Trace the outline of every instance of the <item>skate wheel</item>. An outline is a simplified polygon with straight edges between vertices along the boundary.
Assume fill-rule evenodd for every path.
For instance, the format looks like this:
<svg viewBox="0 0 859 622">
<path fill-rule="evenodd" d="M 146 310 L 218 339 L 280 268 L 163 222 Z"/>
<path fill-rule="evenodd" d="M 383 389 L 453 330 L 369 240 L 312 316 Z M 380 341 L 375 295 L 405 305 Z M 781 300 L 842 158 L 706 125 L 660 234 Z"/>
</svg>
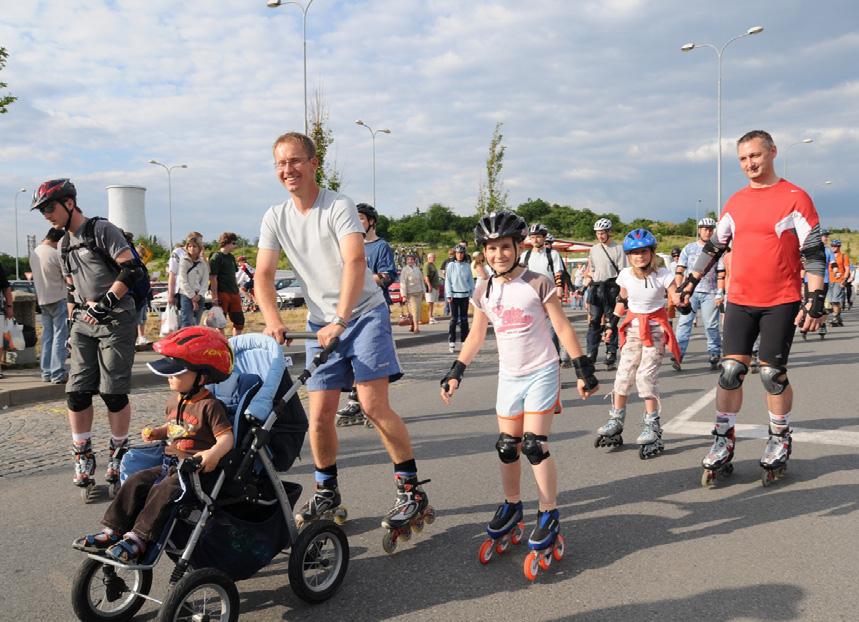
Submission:
<svg viewBox="0 0 859 622">
<path fill-rule="evenodd" d="M 552 551 L 549 549 L 547 549 L 539 552 L 538 559 L 539 567 L 544 571 L 549 570 L 552 560 Z"/>
<path fill-rule="evenodd" d="M 119 489 L 120 485 L 121 484 L 117 481 L 111 482 L 108 486 L 108 496 L 110 500 L 114 499 Z"/>
<path fill-rule="evenodd" d="M 524 523 L 521 522 L 516 525 L 511 534 L 511 544 L 517 545 L 521 542 L 524 532 L 525 527 Z"/>
<path fill-rule="evenodd" d="M 820 334 L 819 336 L 822 341 L 825 337 L 825 334 Z"/>
<path fill-rule="evenodd" d="M 365 418 L 364 422 L 364 426 L 369 429 L 373 429 L 375 427 L 371 420 L 369 418 Z"/>
<path fill-rule="evenodd" d="M 624 443 L 622 435 L 618 436 L 618 437 L 616 445 L 619 447 L 622 447 Z"/>
<path fill-rule="evenodd" d="M 640 446 L 639 449 L 639 455 L 640 459 L 644 460 L 648 459 L 649 456 L 647 454 L 644 446 Z"/>
<path fill-rule="evenodd" d="M 341 418 L 337 418 L 335 422 L 335 426 L 337 427 L 341 427 L 344 426 L 344 423 L 342 419 Z"/>
<path fill-rule="evenodd" d="M 598 436 L 595 440 L 594 442 L 594 446 L 595 448 L 599 448 L 601 445 L 601 441 L 602 439 L 603 438 Z"/>
<path fill-rule="evenodd" d="M 415 534 L 419 534 L 423 531 L 424 525 L 424 521 L 422 517 L 418 517 L 411 523 L 411 527 Z"/>
<path fill-rule="evenodd" d="M 387 531 L 383 538 L 382 545 L 384 551 L 388 554 L 393 554 L 397 547 L 397 538 L 395 531 Z"/>
<path fill-rule="evenodd" d="M 495 550 L 499 555 L 504 553 L 509 547 L 511 540 L 509 534 L 498 540 L 495 546 Z"/>
<path fill-rule="evenodd" d="M 432 524 L 435 520 L 435 514 L 433 506 L 428 506 L 424 512 L 423 518 L 425 523 L 428 525 Z"/>
<path fill-rule="evenodd" d="M 529 552 L 524 561 L 523 568 L 524 574 L 527 580 L 532 581 L 536 579 L 539 569 L 538 553 L 534 551 Z"/>
<path fill-rule="evenodd" d="M 559 535 L 556 541 L 552 552 L 553 556 L 556 561 L 560 561 L 563 559 L 565 551 L 565 541 L 563 536 Z"/>
<path fill-rule="evenodd" d="M 343 506 L 339 506 L 334 512 L 333 518 L 334 522 L 338 525 L 343 525 L 346 521 L 348 514 L 348 510 Z"/>
<path fill-rule="evenodd" d="M 709 487 L 713 486 L 716 478 L 715 471 L 708 469 L 704 469 L 701 478 L 701 487 Z"/>
<path fill-rule="evenodd" d="M 304 519 L 300 513 L 296 513 L 294 516 L 295 526 L 296 524 L 296 529 L 301 530 L 304 524 Z"/>
<path fill-rule="evenodd" d="M 411 526 L 407 525 L 400 529 L 398 538 L 400 538 L 404 541 L 408 542 L 412 536 Z"/>
<path fill-rule="evenodd" d="M 486 539 L 482 544 L 479 550 L 478 554 L 478 558 L 481 564 L 485 565 L 489 563 L 493 555 L 494 543 L 493 539 Z"/>
<path fill-rule="evenodd" d="M 733 472 L 734 471 L 734 467 L 733 463 L 728 463 L 723 467 L 722 472 L 722 476 L 726 477 L 730 476 Z"/>
<path fill-rule="evenodd" d="M 775 476 L 773 471 L 767 469 L 763 469 L 761 475 L 761 482 L 763 487 L 767 487 L 775 480 Z"/>
</svg>

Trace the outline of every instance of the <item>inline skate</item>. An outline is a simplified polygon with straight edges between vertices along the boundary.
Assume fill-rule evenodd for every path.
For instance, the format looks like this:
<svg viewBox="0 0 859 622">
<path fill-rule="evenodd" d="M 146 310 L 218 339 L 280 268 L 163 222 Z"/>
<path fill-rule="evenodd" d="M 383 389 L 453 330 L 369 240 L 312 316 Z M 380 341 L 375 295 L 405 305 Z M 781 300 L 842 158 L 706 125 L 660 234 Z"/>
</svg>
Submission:
<svg viewBox="0 0 859 622">
<path fill-rule="evenodd" d="M 624 425 L 625 415 L 625 409 L 621 409 L 617 410 L 613 408 L 610 411 L 610 417 L 606 423 L 597 430 L 598 435 L 594 443 L 594 447 L 621 447 L 623 443 L 622 433 Z"/>
<path fill-rule="evenodd" d="M 503 554 L 511 543 L 515 545 L 520 543 L 524 532 L 525 525 L 522 521 L 523 515 L 522 502 L 512 503 L 505 500 L 504 504 L 499 505 L 492 520 L 486 527 L 486 531 L 489 537 L 480 547 L 478 557 L 480 562 L 485 565 L 491 560 L 493 553 Z"/>
<path fill-rule="evenodd" d="M 703 470 L 701 481 L 702 487 L 710 487 L 714 486 L 718 478 L 725 478 L 731 475 L 733 471 L 733 460 L 735 441 L 735 431 L 732 426 L 726 433 L 720 434 L 715 428 L 711 433 L 716 437 L 707 454 L 702 461 Z"/>
<path fill-rule="evenodd" d="M 96 492 L 94 475 L 96 468 L 96 460 L 93 452 L 91 439 L 87 439 L 84 444 L 73 443 L 73 450 L 75 465 L 75 473 L 73 479 L 73 483 L 80 488 L 81 497 L 84 503 L 89 503 L 94 497 Z"/>
<path fill-rule="evenodd" d="M 613 351 L 606 352 L 606 371 L 614 371 L 617 367 L 616 362 L 617 358 L 617 354 Z"/>
<path fill-rule="evenodd" d="M 113 500 L 120 486 L 120 467 L 122 459 L 129 447 L 129 441 L 127 437 L 117 446 L 112 438 L 109 443 L 110 455 L 105 476 L 105 480 L 108 485 L 108 497 Z"/>
<path fill-rule="evenodd" d="M 721 356 L 714 354 L 709 356 L 709 363 L 711 371 L 718 371 L 720 368 L 720 364 L 719 366 Z"/>
<path fill-rule="evenodd" d="M 643 427 L 641 432 L 636 441 L 639 446 L 639 456 L 642 460 L 661 454 L 664 450 L 664 444 L 662 440 L 662 431 L 659 414 L 645 414 L 643 420 Z"/>
<path fill-rule="evenodd" d="M 335 423 L 336 427 L 342 427 L 356 425 L 363 425 L 368 428 L 372 428 L 374 426 L 366 416 L 358 400 L 357 393 L 351 392 L 347 402 L 342 408 L 337 411 Z"/>
<path fill-rule="evenodd" d="M 383 538 L 383 548 L 387 554 L 392 554 L 396 549 L 399 538 L 407 542 L 411 537 L 412 532 L 419 533 L 423 530 L 424 524 L 432 524 L 435 519 L 435 513 L 433 507 L 428 504 L 428 498 L 421 485 L 430 482 L 430 479 L 419 481 L 415 475 L 410 477 L 395 475 L 397 490 L 397 495 L 395 503 L 381 523 L 382 527 L 387 530 Z"/>
<path fill-rule="evenodd" d="M 534 581 L 538 574 L 539 570 L 547 571 L 551 565 L 552 559 L 559 562 L 563 559 L 565 547 L 564 537 L 560 535 L 559 513 L 557 509 L 549 511 L 538 511 L 537 523 L 529 538 L 528 545 L 530 551 L 526 557 L 523 566 L 525 577 L 530 581 Z"/>
<path fill-rule="evenodd" d="M 828 331 L 825 319 L 819 324 L 818 335 L 821 340 L 823 340 L 824 339 Z"/>
<path fill-rule="evenodd" d="M 761 483 L 765 488 L 775 481 L 784 477 L 787 467 L 787 463 L 792 451 L 792 443 L 791 430 L 786 428 L 780 432 L 776 432 L 770 427 L 768 441 L 763 455 L 760 461 L 760 465 L 763 469 L 761 473 Z"/>
<path fill-rule="evenodd" d="M 758 374 L 760 371 L 760 360 L 759 355 L 757 350 L 754 350 L 751 357 L 750 370 L 752 374 Z"/>
<path fill-rule="evenodd" d="M 316 489 L 313 495 L 294 516 L 297 528 L 301 529 L 305 523 L 321 519 L 333 520 L 338 525 L 345 523 L 348 513 L 346 507 L 341 505 L 341 498 L 337 484 L 336 478 L 330 478 L 321 484 L 317 483 Z"/>
</svg>

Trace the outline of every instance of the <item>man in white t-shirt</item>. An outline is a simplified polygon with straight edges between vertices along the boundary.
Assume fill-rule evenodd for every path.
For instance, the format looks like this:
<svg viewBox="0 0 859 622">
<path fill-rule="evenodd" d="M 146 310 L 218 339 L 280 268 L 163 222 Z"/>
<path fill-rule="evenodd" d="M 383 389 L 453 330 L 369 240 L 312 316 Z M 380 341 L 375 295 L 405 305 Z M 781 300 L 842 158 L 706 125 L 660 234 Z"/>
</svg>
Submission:
<svg viewBox="0 0 859 622">
<path fill-rule="evenodd" d="M 66 342 L 68 338 L 67 308 L 66 301 L 67 293 L 65 281 L 62 274 L 61 255 L 58 245 L 65 232 L 51 227 L 40 245 L 35 247 L 29 256 L 37 298 L 41 311 L 42 335 L 42 349 L 40 362 L 42 381 L 57 384 L 65 384 L 68 377 L 65 367 L 67 355 Z"/>
<path fill-rule="evenodd" d="M 261 224 L 256 274 L 257 299 L 266 323 L 265 333 L 284 343 L 286 328 L 275 305 L 274 276 L 281 250 L 285 252 L 300 283 L 308 309 L 308 329 L 316 333 L 317 341 L 306 341 L 307 361 L 336 340 L 340 341 L 328 360 L 317 368 L 307 384 L 309 396 L 309 438 L 315 466 L 316 491 L 297 516 L 302 521 L 316 520 L 319 516 L 342 513 L 337 482 L 337 439 L 335 418 L 340 392 L 355 383 L 361 405 L 379 432 L 391 458 L 398 490 L 395 504 L 382 521 L 394 544 L 411 522 L 432 511 L 420 482 L 407 428 L 389 403 L 389 384 L 402 376 L 392 335 L 390 315 L 382 293 L 365 261 L 364 230 L 352 199 L 317 185 L 315 176 L 319 163 L 313 141 L 301 133 L 286 133 L 274 141 L 273 154 L 278 179 L 290 195 L 285 203 L 269 208 Z"/>
</svg>

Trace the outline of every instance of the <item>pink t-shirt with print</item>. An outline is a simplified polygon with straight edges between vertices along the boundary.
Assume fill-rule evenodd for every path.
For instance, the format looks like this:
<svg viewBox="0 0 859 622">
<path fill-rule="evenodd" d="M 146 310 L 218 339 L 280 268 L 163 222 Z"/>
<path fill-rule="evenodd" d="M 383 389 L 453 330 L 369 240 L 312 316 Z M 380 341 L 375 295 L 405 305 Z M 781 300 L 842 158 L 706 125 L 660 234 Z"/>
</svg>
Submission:
<svg viewBox="0 0 859 622">
<path fill-rule="evenodd" d="M 486 314 L 494 328 L 499 356 L 499 366 L 504 373 L 513 376 L 524 376 L 558 361 L 558 354 L 551 339 L 550 322 L 543 305 L 555 292 L 554 284 L 545 276 L 526 270 L 508 283 L 493 277 L 488 299 L 486 295 L 487 281 L 479 282 L 471 299 L 472 304 Z"/>
</svg>

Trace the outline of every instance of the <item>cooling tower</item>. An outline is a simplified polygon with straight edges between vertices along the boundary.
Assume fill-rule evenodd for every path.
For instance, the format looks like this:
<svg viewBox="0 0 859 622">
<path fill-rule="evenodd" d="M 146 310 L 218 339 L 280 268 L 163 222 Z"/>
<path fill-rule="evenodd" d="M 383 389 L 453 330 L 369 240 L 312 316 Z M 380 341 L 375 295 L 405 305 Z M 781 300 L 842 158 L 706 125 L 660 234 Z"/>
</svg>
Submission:
<svg viewBox="0 0 859 622">
<path fill-rule="evenodd" d="M 146 226 L 145 207 L 145 188 L 140 186 L 120 185 L 112 185 L 106 187 L 108 195 L 108 220 L 124 230 L 132 233 L 135 238 L 148 235 Z"/>
</svg>

